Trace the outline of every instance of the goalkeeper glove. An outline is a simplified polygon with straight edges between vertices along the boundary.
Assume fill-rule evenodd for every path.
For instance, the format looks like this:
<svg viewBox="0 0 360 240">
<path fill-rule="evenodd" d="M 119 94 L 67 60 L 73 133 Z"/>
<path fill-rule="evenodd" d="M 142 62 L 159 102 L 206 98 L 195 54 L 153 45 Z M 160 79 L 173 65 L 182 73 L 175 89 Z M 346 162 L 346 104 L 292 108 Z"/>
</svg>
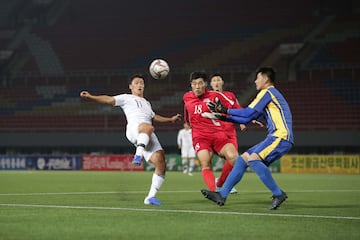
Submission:
<svg viewBox="0 0 360 240">
<path fill-rule="evenodd" d="M 211 101 L 207 103 L 207 105 L 209 109 L 211 112 L 215 112 L 227 114 L 228 108 L 224 107 L 220 100 L 217 100 L 216 103 L 212 102 Z"/>
</svg>

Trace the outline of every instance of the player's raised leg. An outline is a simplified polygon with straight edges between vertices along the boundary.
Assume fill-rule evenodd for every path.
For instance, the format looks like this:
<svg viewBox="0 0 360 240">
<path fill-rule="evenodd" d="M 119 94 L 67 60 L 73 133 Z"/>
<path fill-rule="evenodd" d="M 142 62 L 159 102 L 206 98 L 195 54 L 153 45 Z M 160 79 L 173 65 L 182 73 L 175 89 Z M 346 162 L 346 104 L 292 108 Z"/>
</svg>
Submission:
<svg viewBox="0 0 360 240">
<path fill-rule="evenodd" d="M 138 128 L 139 133 L 137 138 L 136 147 L 136 152 L 133 159 L 132 163 L 135 165 L 141 165 L 142 160 L 143 156 L 143 153 L 147 145 L 148 145 L 151 134 L 154 132 L 154 128 L 151 124 L 147 123 L 141 123 Z"/>
</svg>

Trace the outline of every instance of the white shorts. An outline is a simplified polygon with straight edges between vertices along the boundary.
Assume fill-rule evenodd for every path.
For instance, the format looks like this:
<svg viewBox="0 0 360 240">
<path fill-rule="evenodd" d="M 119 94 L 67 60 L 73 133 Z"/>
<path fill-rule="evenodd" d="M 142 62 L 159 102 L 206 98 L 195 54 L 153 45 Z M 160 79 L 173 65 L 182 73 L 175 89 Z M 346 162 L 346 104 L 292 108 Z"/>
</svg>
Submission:
<svg viewBox="0 0 360 240">
<path fill-rule="evenodd" d="M 153 153 L 163 149 L 155 133 L 152 133 L 148 144 L 146 147 L 144 153 L 143 151 L 143 156 L 146 162 L 148 162 L 150 159 Z M 138 131 L 138 125 L 129 127 L 127 127 L 126 132 L 126 136 L 129 141 L 136 146 L 136 143 L 139 132 Z"/>
<path fill-rule="evenodd" d="M 196 154 L 194 149 L 191 145 L 189 146 L 183 146 L 181 149 L 181 157 L 184 158 L 195 158 Z"/>
</svg>

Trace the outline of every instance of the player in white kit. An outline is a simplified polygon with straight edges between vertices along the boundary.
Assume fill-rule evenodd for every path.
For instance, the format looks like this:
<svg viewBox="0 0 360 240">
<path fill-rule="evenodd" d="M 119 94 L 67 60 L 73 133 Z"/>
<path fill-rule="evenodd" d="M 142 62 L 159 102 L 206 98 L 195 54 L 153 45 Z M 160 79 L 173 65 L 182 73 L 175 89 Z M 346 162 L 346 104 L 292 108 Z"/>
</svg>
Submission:
<svg viewBox="0 0 360 240">
<path fill-rule="evenodd" d="M 140 165 L 142 161 L 142 158 L 153 163 L 155 168 L 149 193 L 144 200 L 144 204 L 149 205 L 161 205 L 162 203 L 156 198 L 156 194 L 160 188 L 165 178 L 166 168 L 166 164 L 164 151 L 157 137 L 154 132 L 152 121 L 161 122 L 174 122 L 181 119 L 181 115 L 177 114 L 171 117 L 164 117 L 154 113 L 151 106 L 150 102 L 143 97 L 145 86 L 145 79 L 142 75 L 138 74 L 130 77 L 129 88 L 132 94 L 120 94 L 115 96 L 101 95 L 93 95 L 86 91 L 82 91 L 79 97 L 101 103 L 111 105 L 117 107 L 121 107 L 125 114 L 127 120 L 126 133 L 127 139 L 136 146 L 136 152 L 133 160 L 133 164 Z"/>
<path fill-rule="evenodd" d="M 181 151 L 182 165 L 184 174 L 187 174 L 186 173 L 190 176 L 192 176 L 193 169 L 195 164 L 195 158 L 196 154 L 194 148 L 193 149 L 192 135 L 192 131 L 188 122 L 184 122 L 184 128 L 180 129 L 177 136 L 177 142 L 178 146 Z"/>
</svg>

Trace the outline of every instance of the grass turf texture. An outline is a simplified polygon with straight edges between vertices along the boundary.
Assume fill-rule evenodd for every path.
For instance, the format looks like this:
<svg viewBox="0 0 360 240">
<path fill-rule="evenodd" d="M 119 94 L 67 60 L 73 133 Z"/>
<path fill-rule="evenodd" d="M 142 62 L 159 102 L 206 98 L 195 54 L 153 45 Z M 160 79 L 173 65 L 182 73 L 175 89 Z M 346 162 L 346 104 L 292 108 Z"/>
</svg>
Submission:
<svg viewBox="0 0 360 240">
<path fill-rule="evenodd" d="M 271 201 L 271 196 L 254 173 L 246 173 L 241 183 L 237 185 L 238 194 L 229 196 L 225 206 L 220 207 L 204 198 L 198 190 L 205 188 L 200 172 L 191 177 L 178 172 L 168 172 L 166 180 L 157 196 L 165 204 L 160 207 L 143 205 L 143 200 L 150 186 L 152 172 L 94 172 L 72 171 L 0 171 L 0 239 L 157 239 L 300 239 L 360 239 L 360 175 L 298 174 L 274 174 L 275 179 L 288 194 L 289 198 L 277 211 L 266 210 Z"/>
</svg>

